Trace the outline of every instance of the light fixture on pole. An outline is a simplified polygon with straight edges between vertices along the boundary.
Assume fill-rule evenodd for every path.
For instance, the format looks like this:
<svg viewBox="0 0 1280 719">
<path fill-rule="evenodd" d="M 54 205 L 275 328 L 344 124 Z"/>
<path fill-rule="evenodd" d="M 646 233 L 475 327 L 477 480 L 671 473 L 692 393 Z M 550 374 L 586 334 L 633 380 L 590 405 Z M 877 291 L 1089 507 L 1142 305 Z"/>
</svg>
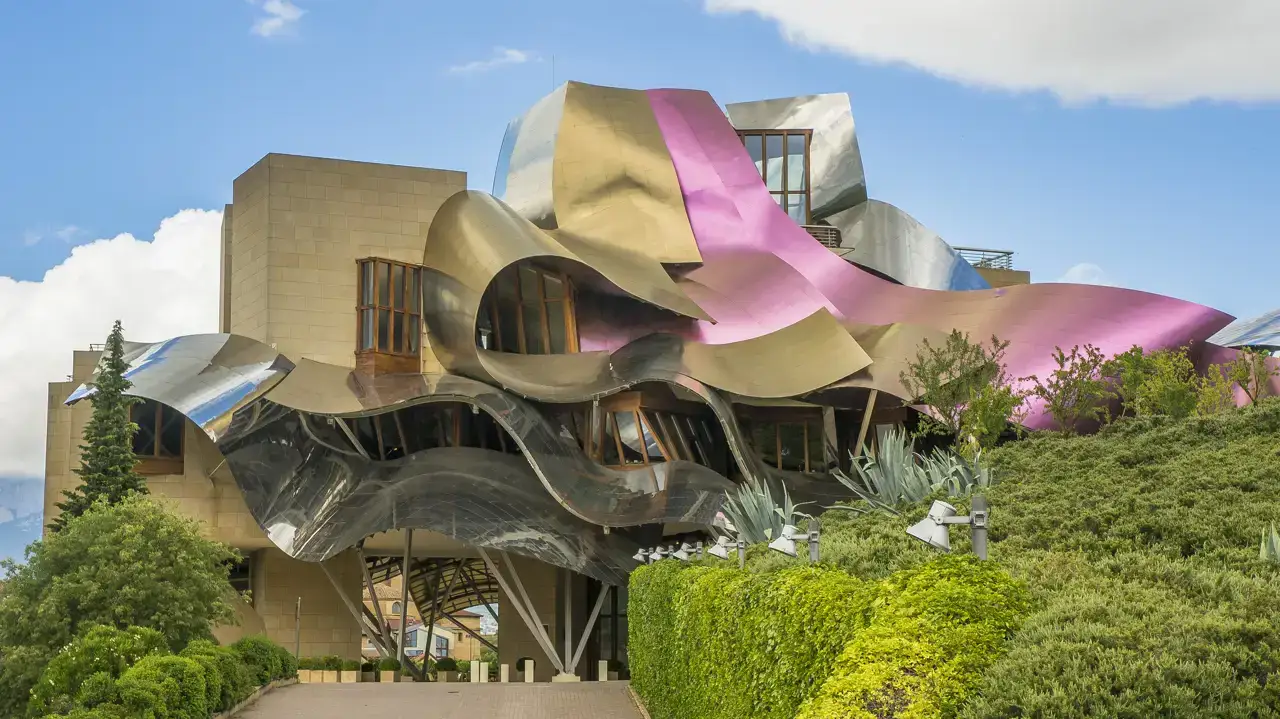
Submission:
<svg viewBox="0 0 1280 719">
<path fill-rule="evenodd" d="M 632 558 L 636 561 L 642 563 L 646 563 L 648 556 L 648 551 L 644 548 L 640 548 L 637 552 Z"/>
<path fill-rule="evenodd" d="M 797 541 L 805 542 L 809 549 L 809 561 L 815 563 L 819 560 L 819 520 L 815 518 L 809 518 L 809 532 L 801 533 L 794 525 L 788 524 L 784 525 L 778 538 L 768 544 L 769 548 L 792 557 L 797 557 L 796 545 Z"/>
<path fill-rule="evenodd" d="M 667 554 L 664 547 L 658 545 L 650 554 L 650 563 L 655 562 L 660 560 L 666 558 Z"/>
<path fill-rule="evenodd" d="M 734 540 L 726 535 L 720 535 L 716 541 L 706 552 L 711 556 L 723 560 L 727 560 L 729 556 L 729 550 L 734 544 Z"/>
<path fill-rule="evenodd" d="M 971 514 L 967 516 L 959 516 L 955 507 L 943 501 L 935 501 L 924 519 L 907 529 L 909 535 L 937 549 L 950 552 L 949 525 L 969 525 L 973 550 L 976 556 L 983 560 L 987 559 L 987 532 L 989 508 L 986 498 L 976 494 L 971 501 Z"/>
<path fill-rule="evenodd" d="M 676 551 L 672 553 L 672 557 L 680 561 L 685 562 L 689 561 L 695 548 L 690 543 L 684 542 Z"/>
</svg>

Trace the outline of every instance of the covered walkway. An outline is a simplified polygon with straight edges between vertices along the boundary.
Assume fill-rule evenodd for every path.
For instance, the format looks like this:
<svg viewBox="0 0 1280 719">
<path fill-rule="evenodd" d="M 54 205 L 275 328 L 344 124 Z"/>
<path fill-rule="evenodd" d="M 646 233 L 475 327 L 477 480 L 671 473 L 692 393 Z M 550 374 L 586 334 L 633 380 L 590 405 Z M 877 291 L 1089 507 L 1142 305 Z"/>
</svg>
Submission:
<svg viewBox="0 0 1280 719">
<path fill-rule="evenodd" d="M 585 682 L 573 684 L 536 683 L 532 684 L 409 683 L 397 684 L 298 684 L 275 690 L 238 715 L 243 719 L 593 719 L 642 719 L 642 715 L 629 695 L 627 682 Z"/>
</svg>

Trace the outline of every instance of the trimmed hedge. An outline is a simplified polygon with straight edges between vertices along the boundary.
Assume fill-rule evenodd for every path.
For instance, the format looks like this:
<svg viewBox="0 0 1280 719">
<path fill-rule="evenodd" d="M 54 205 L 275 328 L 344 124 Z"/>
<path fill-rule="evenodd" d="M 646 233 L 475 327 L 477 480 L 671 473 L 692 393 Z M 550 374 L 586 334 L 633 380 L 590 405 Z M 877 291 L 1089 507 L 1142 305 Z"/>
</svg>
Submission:
<svg viewBox="0 0 1280 719">
<path fill-rule="evenodd" d="M 1029 606 L 1026 590 L 993 564 L 960 557 L 940 557 L 919 568 L 898 573 L 881 582 L 864 582 L 836 568 L 801 566 L 763 574 L 665 561 L 633 572 L 628 611 L 630 627 L 629 656 L 632 681 L 654 719 L 712 719 L 876 716 L 877 708 L 901 703 L 924 715 L 952 707 L 973 688 L 974 677 L 957 674 L 986 666 L 998 655 L 1004 637 Z M 904 669 L 914 675 L 908 684 L 900 682 Z"/>
<path fill-rule="evenodd" d="M 150 629 L 95 627 L 55 657 L 42 674 L 29 708 L 28 717 L 77 717 L 85 719 L 206 719 L 210 714 L 229 710 L 251 695 L 259 686 L 296 676 L 296 663 L 288 651 L 260 636 L 248 637 L 230 647 L 221 647 L 208 640 L 194 640 L 177 656 L 169 655 L 162 636 Z"/>
</svg>

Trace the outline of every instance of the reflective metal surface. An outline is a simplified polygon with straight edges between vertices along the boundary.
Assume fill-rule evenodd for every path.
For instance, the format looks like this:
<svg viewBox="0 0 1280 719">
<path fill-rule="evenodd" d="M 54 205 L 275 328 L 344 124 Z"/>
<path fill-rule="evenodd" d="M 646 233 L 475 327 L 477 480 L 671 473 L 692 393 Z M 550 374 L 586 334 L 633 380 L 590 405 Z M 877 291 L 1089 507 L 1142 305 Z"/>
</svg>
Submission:
<svg viewBox="0 0 1280 719">
<path fill-rule="evenodd" d="M 1257 347 L 1275 349 L 1280 349 L 1280 310 L 1275 310 L 1248 320 L 1238 320 L 1209 338 L 1208 342 L 1227 347 Z"/>
<path fill-rule="evenodd" d="M 802 275 L 844 322 L 868 325 L 909 324 L 947 332 L 955 328 L 981 339 L 995 334 L 1011 343 L 1005 357 L 1011 375 L 1047 375 L 1053 368 L 1053 347 L 1090 343 L 1109 355 L 1137 344 L 1149 349 L 1177 346 L 1207 338 L 1230 321 L 1228 314 L 1180 300 L 1118 288 L 1059 284 L 1033 285 L 969 292 L 939 292 L 898 285 L 875 276 L 835 256 L 794 223 L 771 198 L 736 133 L 709 95 L 700 91 L 656 90 L 649 93 L 684 191 L 689 218 L 701 248 L 734 244 L 753 256 L 765 250 Z M 1027 421 L 1032 428 L 1049 424 L 1041 404 L 1032 404 Z M 818 309 L 811 294 L 798 294 L 788 299 L 810 310 Z"/>
<path fill-rule="evenodd" d="M 867 201 L 867 189 L 849 97 L 843 92 L 729 104 L 725 107 L 729 120 L 737 130 L 811 130 L 809 170 L 811 187 L 811 219 L 816 222 Z"/>
<path fill-rule="evenodd" d="M 125 376 L 134 385 L 131 394 L 168 405 L 183 414 L 216 441 L 224 434 L 232 413 L 255 400 L 284 378 L 293 367 L 292 362 L 261 342 L 236 335 L 221 334 L 183 336 L 157 343 L 126 343 L 124 359 L 129 366 Z M 94 389 L 87 384 L 78 388 L 66 401 L 71 404 L 92 395 Z"/>
<path fill-rule="evenodd" d="M 956 291 L 990 289 L 990 285 L 975 268 L 937 234 L 895 206 L 874 199 L 860 205 L 831 215 L 826 220 L 841 231 L 841 248 L 835 253 L 844 259 L 911 287 L 927 289 Z"/>
</svg>

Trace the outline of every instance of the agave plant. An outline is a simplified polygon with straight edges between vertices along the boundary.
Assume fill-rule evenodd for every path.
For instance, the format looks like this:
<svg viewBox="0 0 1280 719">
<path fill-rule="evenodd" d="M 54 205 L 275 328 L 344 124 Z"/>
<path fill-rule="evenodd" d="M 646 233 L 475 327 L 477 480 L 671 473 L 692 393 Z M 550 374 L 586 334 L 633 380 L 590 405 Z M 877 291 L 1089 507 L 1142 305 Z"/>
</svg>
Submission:
<svg viewBox="0 0 1280 719">
<path fill-rule="evenodd" d="M 927 458 L 913 451 L 912 443 L 904 430 L 894 427 L 883 436 L 878 452 L 869 456 L 853 458 L 853 467 L 859 477 L 857 481 L 840 472 L 833 472 L 836 478 L 856 495 L 874 508 L 897 514 L 895 507 L 900 504 L 918 502 L 944 487 L 949 495 L 954 497 L 967 495 L 976 488 L 989 487 L 994 481 L 990 470 L 982 466 L 980 451 L 971 462 L 951 452 L 936 450 Z M 851 507 L 837 507 L 846 510 L 861 511 Z"/>
<path fill-rule="evenodd" d="M 1260 552 L 1260 558 L 1273 562 L 1280 563 L 1280 534 L 1273 523 L 1270 528 L 1269 532 L 1264 529 Z"/>
<path fill-rule="evenodd" d="M 727 495 L 722 511 L 740 538 L 749 543 L 754 543 L 770 541 L 780 535 L 784 524 L 795 525 L 798 517 L 809 516 L 797 511 L 804 503 L 795 505 L 784 485 L 782 489 L 782 503 L 777 502 L 767 482 L 760 482 L 754 479 L 749 479 Z"/>
</svg>

